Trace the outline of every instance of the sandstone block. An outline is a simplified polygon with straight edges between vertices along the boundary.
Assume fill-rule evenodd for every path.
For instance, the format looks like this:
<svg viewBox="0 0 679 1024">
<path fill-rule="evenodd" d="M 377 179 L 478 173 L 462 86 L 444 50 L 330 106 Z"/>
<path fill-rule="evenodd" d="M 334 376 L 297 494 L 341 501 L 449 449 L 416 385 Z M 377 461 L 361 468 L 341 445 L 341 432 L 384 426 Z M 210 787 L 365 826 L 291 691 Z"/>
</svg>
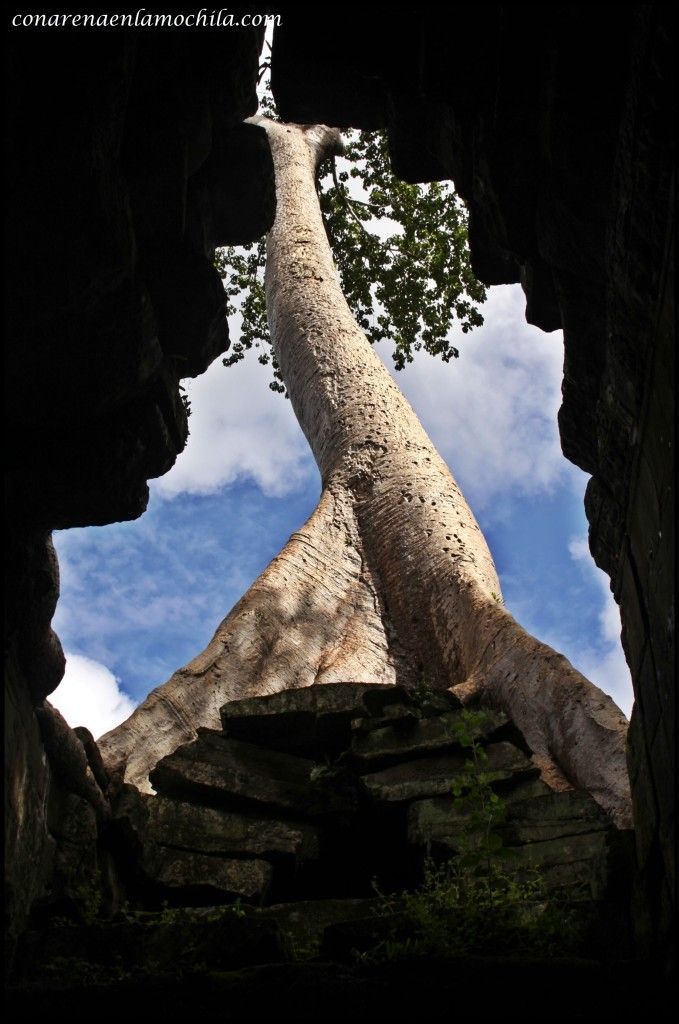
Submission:
<svg viewBox="0 0 679 1024">
<path fill-rule="evenodd" d="M 349 810 L 352 804 L 350 796 L 315 782 L 312 776 L 315 762 L 288 754 L 227 738 L 214 730 L 200 729 L 197 741 L 179 747 L 174 753 L 162 759 L 150 775 L 151 784 L 163 794 L 225 805 L 242 807 L 247 804 L 274 808 L 308 818 Z"/>
<path fill-rule="evenodd" d="M 296 823 L 204 806 L 161 796 L 147 798 L 148 817 L 144 841 L 210 854 L 249 856 L 278 859 L 291 858 L 301 863 L 316 858 L 318 851 L 318 839 L 315 829 L 307 823 Z"/>
<path fill-rule="evenodd" d="M 461 716 L 462 711 L 450 711 L 435 717 L 400 722 L 394 725 L 388 725 L 352 736 L 351 755 L 361 762 L 370 762 L 388 758 L 401 758 L 437 750 L 459 746 L 456 740 L 454 729 Z M 488 736 L 510 722 L 507 716 L 500 712 L 488 712 L 483 735 Z"/>
<path fill-rule="evenodd" d="M 605 832 L 610 826 L 604 814 L 588 794 L 581 791 L 553 792 L 538 779 L 524 787 L 519 787 L 518 795 L 508 794 L 506 820 L 496 828 L 507 844 L 513 845 L 537 842 L 593 832 Z M 409 809 L 408 818 L 409 840 L 416 843 L 438 842 L 453 846 L 466 827 L 467 815 L 450 797 L 414 802 Z"/>
<path fill-rule="evenodd" d="M 225 733 L 230 737 L 263 744 L 272 748 L 315 757 L 326 753 L 338 753 L 350 744 L 352 720 L 372 714 L 380 714 L 387 706 L 407 699 L 406 692 L 400 687 L 382 684 L 346 683 L 320 685 L 284 691 L 268 696 L 230 702 L 221 708 L 221 719 Z"/>
<path fill-rule="evenodd" d="M 426 797 L 449 794 L 455 781 L 465 769 L 466 758 L 459 753 L 405 762 L 361 777 L 361 786 L 373 799 L 388 801 L 406 801 Z M 536 776 L 539 771 L 524 754 L 511 744 L 503 742 L 489 745 L 486 749 L 488 757 L 487 771 L 495 773 L 497 781 L 519 780 Z"/>
<path fill-rule="evenodd" d="M 268 892 L 272 878 L 272 867 L 267 861 L 260 859 L 233 859 L 158 846 L 154 846 L 145 850 L 142 860 L 142 867 L 147 877 L 160 886 L 172 890 L 188 890 L 195 895 L 197 889 L 210 896 L 211 901 L 223 902 L 238 898 L 258 904 L 263 902 Z M 184 894 L 183 899 L 191 899 Z"/>
</svg>

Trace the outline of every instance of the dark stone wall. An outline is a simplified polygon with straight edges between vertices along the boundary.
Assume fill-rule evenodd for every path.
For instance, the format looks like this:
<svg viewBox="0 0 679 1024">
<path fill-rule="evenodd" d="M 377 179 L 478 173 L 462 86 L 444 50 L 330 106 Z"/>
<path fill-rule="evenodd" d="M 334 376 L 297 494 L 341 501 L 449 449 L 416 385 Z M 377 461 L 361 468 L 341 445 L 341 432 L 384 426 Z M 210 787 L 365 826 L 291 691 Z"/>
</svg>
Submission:
<svg viewBox="0 0 679 1024">
<path fill-rule="evenodd" d="M 185 443 L 186 422 L 176 388 L 178 378 L 198 374 L 228 345 L 223 290 L 210 258 L 216 242 L 258 237 L 271 223 L 274 207 L 271 164 L 261 130 L 239 123 L 256 110 L 255 81 L 261 37 L 252 30 L 215 35 L 153 34 L 134 38 L 121 33 L 62 36 L 27 32 L 12 36 L 8 76 L 10 217 L 7 238 L 7 370 L 14 387 L 8 391 L 13 501 L 30 510 L 31 518 L 48 528 L 106 522 L 139 515 L 146 503 L 146 479 L 166 472 Z M 82 474 L 84 457 L 94 449 L 100 453 L 99 465 Z M 236 197 L 227 195 L 235 180 L 241 182 Z"/>
<path fill-rule="evenodd" d="M 472 5 L 444 9 L 421 7 L 397 15 L 386 6 L 345 13 L 329 26 L 291 8 L 273 41 L 273 89 L 283 119 L 388 130 L 393 167 L 398 175 L 412 182 L 451 178 L 469 208 L 472 263 L 486 285 L 521 281 L 527 300 L 526 319 L 548 331 L 563 327 L 566 354 L 559 423 L 564 454 L 592 476 L 586 497 L 592 555 L 608 575 L 623 618 L 623 645 L 633 674 L 636 702 L 628 739 L 639 861 L 637 924 L 641 950 L 657 959 L 671 961 L 675 888 L 674 806 L 673 395 L 672 277 L 673 229 L 673 23 L 666 5 Z"/>
<path fill-rule="evenodd" d="M 241 122 L 257 110 L 256 85 L 264 29 L 234 28 L 214 32 L 10 31 L 6 40 L 7 152 L 5 275 L 6 539 L 6 878 L 10 935 L 20 929 L 32 904 L 78 860 L 63 852 L 63 836 L 78 796 L 66 799 L 68 814 L 55 809 L 55 772 L 35 715 L 63 676 L 64 652 L 50 625 L 58 596 L 58 567 L 50 539 L 52 529 L 105 523 L 139 517 L 148 501 L 147 480 L 168 471 L 187 438 L 187 420 L 178 385 L 181 378 L 198 375 L 229 345 L 222 283 L 211 263 L 215 245 L 251 241 L 270 228 L 275 210 L 273 167 L 264 130 Z"/>
</svg>

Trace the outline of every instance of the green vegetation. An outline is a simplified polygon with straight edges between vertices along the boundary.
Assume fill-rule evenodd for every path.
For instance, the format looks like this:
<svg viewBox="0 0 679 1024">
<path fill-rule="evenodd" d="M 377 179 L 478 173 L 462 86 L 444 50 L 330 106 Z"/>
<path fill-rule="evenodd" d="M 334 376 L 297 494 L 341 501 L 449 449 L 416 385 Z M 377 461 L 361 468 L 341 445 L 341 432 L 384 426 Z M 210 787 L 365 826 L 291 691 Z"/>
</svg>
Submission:
<svg viewBox="0 0 679 1024">
<path fill-rule="evenodd" d="M 548 897 L 543 880 L 537 872 L 521 871 L 512 864 L 514 851 L 505 844 L 499 829 L 506 817 L 507 804 L 492 788 L 497 775 L 487 770 L 488 758 L 480 742 L 486 718 L 485 713 L 465 710 L 453 727 L 455 739 L 470 755 L 453 789 L 453 812 L 460 815 L 461 826 L 457 854 L 448 861 L 438 865 L 429 854 L 425 861 L 423 883 L 416 891 L 386 896 L 381 893 L 377 914 L 391 922 L 388 935 L 371 950 L 358 956 L 363 961 L 389 960 L 414 955 L 524 954 L 549 955 L 566 948 L 573 929 L 567 913 Z"/>
<path fill-rule="evenodd" d="M 181 380 L 179 386 L 180 399 L 184 408 L 188 420 L 191 414 L 191 402 L 184 384 Z"/>
<path fill-rule="evenodd" d="M 160 910 L 150 910 L 137 908 L 124 904 L 119 911 L 117 916 L 120 921 L 137 924 L 178 925 L 189 925 L 195 923 L 198 917 L 202 923 L 219 921 L 231 915 L 237 918 L 243 918 L 247 916 L 247 911 L 240 896 L 232 902 L 201 909 L 197 915 L 196 908 L 188 906 L 170 906 L 166 900 L 162 901 Z"/>
<path fill-rule="evenodd" d="M 493 891 L 498 885 L 498 862 L 510 856 L 512 852 L 504 843 L 497 829 L 506 818 L 506 802 L 491 788 L 498 775 L 487 770 L 488 756 L 479 740 L 487 720 L 485 712 L 464 710 L 451 729 L 454 740 L 472 755 L 465 762 L 465 769 L 457 778 L 452 788 L 455 810 L 466 816 L 468 828 L 460 835 L 457 859 L 454 863 L 461 888 L 474 879 L 473 888 Z"/>
<path fill-rule="evenodd" d="M 397 369 L 402 369 L 421 348 L 446 362 L 460 354 L 450 339 L 450 330 L 456 321 L 464 334 L 484 322 L 478 307 L 486 299 L 485 287 L 476 279 L 471 268 L 467 237 L 467 216 L 464 207 L 448 183 L 409 184 L 394 177 L 390 167 L 386 133 L 353 131 L 346 133 L 344 156 L 325 161 L 318 175 L 318 191 L 321 210 L 345 297 L 356 319 L 371 343 L 386 341 L 393 343 L 392 357 Z M 214 262 L 225 282 L 228 316 L 236 311 L 235 299 L 239 297 L 242 320 L 241 336 L 223 361 L 227 367 L 241 361 L 249 349 L 255 348 L 262 364 L 272 363 L 274 378 L 269 387 L 278 392 L 286 391 L 270 346 L 264 289 L 265 239 L 244 246 L 218 249 Z M 260 104 L 267 116 L 277 119 L 270 96 Z"/>
</svg>

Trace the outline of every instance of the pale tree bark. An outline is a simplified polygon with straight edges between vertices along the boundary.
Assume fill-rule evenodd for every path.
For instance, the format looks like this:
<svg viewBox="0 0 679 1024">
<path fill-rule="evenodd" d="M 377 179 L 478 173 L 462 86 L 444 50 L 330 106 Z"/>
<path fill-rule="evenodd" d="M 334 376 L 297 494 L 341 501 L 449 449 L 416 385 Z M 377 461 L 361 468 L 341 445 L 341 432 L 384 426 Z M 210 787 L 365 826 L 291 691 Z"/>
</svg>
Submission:
<svg viewBox="0 0 679 1024">
<path fill-rule="evenodd" d="M 322 682 L 414 682 L 423 678 L 438 688 L 452 688 L 467 702 L 481 700 L 510 714 L 539 758 L 554 762 L 571 783 L 587 789 L 620 826 L 630 826 L 629 786 L 625 761 L 626 720 L 613 701 L 576 671 L 564 657 L 525 632 L 501 604 L 499 580 L 487 544 L 461 492 L 403 395 L 355 322 L 342 293 L 318 205 L 314 178 L 319 161 L 339 144 L 337 131 L 320 126 L 305 128 L 262 121 L 268 132 L 277 173 L 277 216 L 267 242 L 267 306 L 273 343 L 292 404 L 322 474 L 323 492 L 317 509 L 221 624 L 206 651 L 150 695 L 131 717 L 99 742 L 109 766 L 125 766 L 127 780 L 148 788 L 148 773 L 158 759 L 195 735 L 196 726 L 219 727 L 218 709 L 227 700 Z"/>
</svg>

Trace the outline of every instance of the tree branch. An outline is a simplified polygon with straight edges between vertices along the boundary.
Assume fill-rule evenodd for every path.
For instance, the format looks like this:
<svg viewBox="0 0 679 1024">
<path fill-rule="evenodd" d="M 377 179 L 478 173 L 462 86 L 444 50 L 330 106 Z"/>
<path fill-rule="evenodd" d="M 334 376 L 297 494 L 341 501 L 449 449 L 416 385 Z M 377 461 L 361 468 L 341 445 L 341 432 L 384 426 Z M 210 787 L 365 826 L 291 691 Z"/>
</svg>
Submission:
<svg viewBox="0 0 679 1024">
<path fill-rule="evenodd" d="M 298 125 L 304 134 L 305 139 L 314 156 L 316 169 L 328 157 L 344 154 L 344 143 L 339 129 L 323 125 Z"/>
<path fill-rule="evenodd" d="M 375 234 L 369 231 L 358 216 L 353 206 L 354 202 L 358 203 L 369 208 L 369 204 L 349 199 L 346 188 L 339 182 L 337 178 L 335 162 L 333 160 L 331 172 L 334 184 L 342 197 L 342 203 L 347 211 L 365 234 L 388 251 L 393 252 L 399 252 L 394 246 L 386 243 Z"/>
</svg>

